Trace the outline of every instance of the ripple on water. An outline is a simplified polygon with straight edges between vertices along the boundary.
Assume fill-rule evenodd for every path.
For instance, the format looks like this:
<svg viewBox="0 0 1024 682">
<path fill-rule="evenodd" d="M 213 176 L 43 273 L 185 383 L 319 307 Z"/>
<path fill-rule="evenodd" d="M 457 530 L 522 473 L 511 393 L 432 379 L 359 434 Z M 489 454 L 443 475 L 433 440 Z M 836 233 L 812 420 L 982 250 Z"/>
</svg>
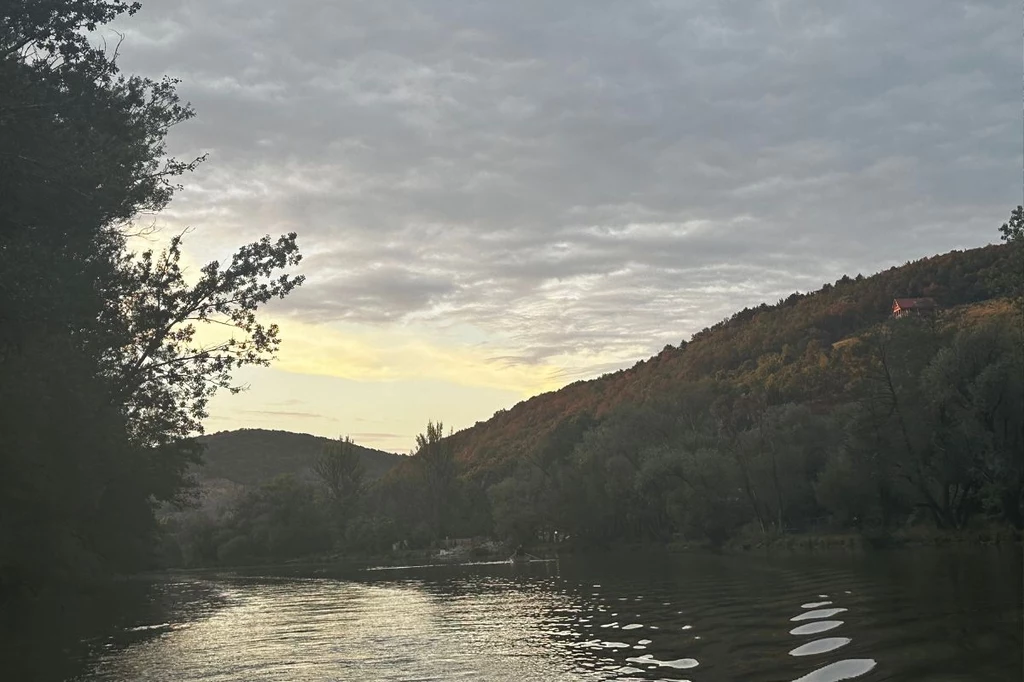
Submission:
<svg viewBox="0 0 1024 682">
<path fill-rule="evenodd" d="M 820 601 L 818 602 L 814 602 L 802 604 L 800 608 L 809 609 L 813 609 L 831 605 L 834 602 L 830 601 Z"/>
<path fill-rule="evenodd" d="M 664 667 L 678 669 L 689 669 L 697 667 L 699 663 L 696 659 L 690 658 L 684 658 L 666 661 L 655 659 L 651 653 L 637 657 L 627 658 L 626 662 L 633 663 L 643 664 L 651 666 Z"/>
<path fill-rule="evenodd" d="M 632 623 L 622 626 L 621 630 L 631 630 L 638 629 L 643 627 L 643 625 L 639 623 Z"/>
<path fill-rule="evenodd" d="M 796 648 L 788 653 L 792 656 L 802 656 L 813 655 L 830 652 L 848 644 L 852 641 L 850 638 L 835 637 L 811 641 Z"/>
<path fill-rule="evenodd" d="M 831 620 L 823 620 L 796 627 L 790 631 L 790 635 L 805 635 L 816 634 L 833 629 L 842 625 L 845 621 Z"/>
<path fill-rule="evenodd" d="M 849 609 L 844 608 L 829 608 L 827 609 L 818 609 L 802 613 L 790 619 L 792 622 L 807 620 L 830 618 Z"/>
<path fill-rule="evenodd" d="M 865 674 L 875 668 L 878 663 L 873 659 L 846 659 L 827 665 L 800 678 L 793 682 L 838 682 L 842 680 L 848 680 Z"/>
<path fill-rule="evenodd" d="M 153 630 L 168 629 L 174 629 L 172 625 L 168 623 L 160 623 L 162 624 L 147 625 L 143 625 L 127 628 L 126 631 L 131 632 L 137 632 Z"/>
</svg>

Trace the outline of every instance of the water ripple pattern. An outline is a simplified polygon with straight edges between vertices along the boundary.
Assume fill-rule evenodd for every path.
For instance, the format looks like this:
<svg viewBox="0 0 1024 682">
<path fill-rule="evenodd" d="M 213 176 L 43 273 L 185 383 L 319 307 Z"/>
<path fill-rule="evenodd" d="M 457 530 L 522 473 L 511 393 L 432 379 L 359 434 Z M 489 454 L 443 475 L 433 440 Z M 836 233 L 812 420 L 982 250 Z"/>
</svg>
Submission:
<svg viewBox="0 0 1024 682">
<path fill-rule="evenodd" d="M 858 677 L 874 669 L 878 665 L 874 659 L 851 659 L 828 663 L 799 678 L 796 682 L 836 682 Z M 823 606 L 833 604 L 832 600 L 803 604 L 800 608 L 809 609 L 790 619 L 791 622 L 810 620 L 814 622 L 793 629 L 789 634 L 798 636 L 833 629 L 842 625 L 842 621 L 823 620 L 850 610 L 846 607 L 816 608 Z M 852 639 L 848 637 L 828 637 L 807 642 L 791 650 L 788 655 L 795 657 L 820 656 L 850 645 Z M 850 590 L 843 594 L 851 594 Z M 823 598 L 828 595 L 818 595 Z"/>
<path fill-rule="evenodd" d="M 56 678 L 30 674 L 10 675 L 10 679 L 68 679 L 82 682 L 279 681 L 377 680 L 381 681 L 472 680 L 528 682 L 535 680 L 662 680 L 712 682 L 720 680 L 826 682 L 855 679 L 1021 680 L 1020 562 L 1011 555 L 931 555 L 895 552 L 877 556 L 806 556 L 780 557 L 624 554 L 562 559 L 558 564 L 421 567 L 386 571 L 322 570 L 312 579 L 299 568 L 253 570 L 253 575 L 228 574 L 153 582 L 130 604 L 122 597 L 117 618 L 82 634 L 77 674 Z M 51 657 L 71 648 L 55 642 Z"/>
<path fill-rule="evenodd" d="M 852 641 L 850 638 L 840 637 L 830 637 L 812 641 L 797 647 L 788 653 L 792 656 L 802 656 L 815 655 L 830 652 L 848 644 Z"/>
</svg>

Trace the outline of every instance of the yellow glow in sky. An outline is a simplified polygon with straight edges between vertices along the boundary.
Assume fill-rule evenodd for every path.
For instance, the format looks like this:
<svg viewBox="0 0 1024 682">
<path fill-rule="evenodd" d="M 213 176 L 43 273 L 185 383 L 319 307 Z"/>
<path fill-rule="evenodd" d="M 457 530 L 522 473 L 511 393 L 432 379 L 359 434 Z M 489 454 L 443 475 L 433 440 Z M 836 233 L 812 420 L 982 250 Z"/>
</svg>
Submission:
<svg viewBox="0 0 1024 682">
<path fill-rule="evenodd" d="M 282 348 L 271 368 L 249 368 L 235 375 L 249 390 L 237 395 L 219 394 L 212 402 L 207 428 L 209 432 L 240 428 L 264 428 L 303 432 L 332 437 L 348 435 L 361 445 L 405 453 L 413 447 L 415 435 L 423 430 L 428 419 L 439 420 L 456 429 L 467 427 L 520 400 L 563 385 L 558 368 L 540 365 L 507 366 L 489 359 L 494 355 L 479 347 L 434 338 L 428 329 L 393 328 L 385 329 L 351 325 L 317 325 L 263 316 L 281 326 Z"/>
</svg>

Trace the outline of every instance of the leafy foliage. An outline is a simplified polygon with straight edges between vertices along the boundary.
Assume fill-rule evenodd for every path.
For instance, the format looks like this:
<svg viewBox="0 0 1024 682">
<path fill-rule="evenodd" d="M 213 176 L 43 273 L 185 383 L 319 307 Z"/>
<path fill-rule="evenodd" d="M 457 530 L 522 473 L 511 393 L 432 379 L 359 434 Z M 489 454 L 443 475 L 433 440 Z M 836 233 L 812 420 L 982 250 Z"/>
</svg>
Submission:
<svg viewBox="0 0 1024 682">
<path fill-rule="evenodd" d="M 319 507 L 319 517 L 303 517 L 333 535 L 333 552 L 385 552 L 396 540 L 411 548 L 439 546 L 449 537 L 496 536 L 516 545 L 557 536 L 590 545 L 680 539 L 716 546 L 729 542 L 751 543 L 793 532 L 850 530 L 876 534 L 922 522 L 951 530 L 978 523 L 1024 525 L 1024 346 L 1004 298 L 1008 247 L 990 247 L 928 259 L 867 278 L 845 279 L 818 292 L 741 314 L 631 369 L 531 399 L 463 432 L 446 435 L 441 424 L 429 422 L 410 456 L 356 494 L 340 493 L 354 460 L 349 441 L 336 441 L 319 462 L 321 486 L 306 493 Z M 252 561 L 280 559 L 261 536 L 236 524 L 256 507 L 239 504 L 215 525 L 207 562 Z M 902 295 L 914 280 L 936 296 L 935 282 L 943 281 L 947 307 L 935 317 L 890 318 L 888 289 Z M 210 527 L 197 524 L 191 535 L 208 538 Z M 860 298 L 878 302 L 878 310 L 868 310 Z M 339 511 L 336 500 L 357 500 Z"/>
<path fill-rule="evenodd" d="M 850 376 L 843 346 L 848 340 L 889 319 L 892 299 L 898 296 L 931 296 L 946 310 L 991 300 L 1005 293 L 1001 281 L 1016 274 L 1013 252 L 1005 246 L 993 246 L 930 257 L 867 277 L 843 277 L 815 293 L 793 295 L 772 306 L 766 304 L 738 312 L 727 320 L 694 334 L 691 340 L 626 369 L 591 381 L 579 381 L 560 390 L 536 396 L 453 436 L 456 455 L 469 477 L 488 477 L 514 462 L 538 452 L 547 434 L 564 420 L 583 413 L 601 418 L 622 404 L 639 404 L 678 393 L 681 386 L 710 379 L 734 385 L 744 390 L 761 389 L 772 403 L 795 402 L 826 406 L 840 401 Z"/>
<path fill-rule="evenodd" d="M 448 438 L 458 463 L 459 487 L 488 490 L 469 514 L 491 521 L 483 530 L 519 542 L 560 531 L 588 544 L 679 537 L 713 544 L 802 531 L 856 529 L 874 532 L 924 522 L 955 530 L 977 522 L 1022 525 L 1024 450 L 1024 345 L 1004 299 L 1017 275 L 1012 244 L 932 257 L 869 277 L 844 278 L 812 294 L 796 294 L 774 305 L 747 310 L 629 369 L 533 398 Z M 418 479 L 411 461 L 381 480 L 376 493 L 401 529 L 414 534 L 413 522 L 402 515 Z M 938 316 L 893 320 L 889 309 L 893 297 L 934 296 L 942 309 Z"/>
<path fill-rule="evenodd" d="M 14 0 L 0 9 L 0 224 L 0 595 L 32 589 L 60 580 L 91 578 L 148 565 L 158 529 L 153 509 L 161 502 L 182 502 L 188 491 L 187 472 L 199 457 L 198 435 L 208 399 L 217 388 L 231 388 L 230 371 L 245 364 L 265 364 L 277 349 L 277 328 L 260 324 L 254 316 L 259 306 L 301 284 L 301 278 L 279 272 L 300 262 L 294 234 L 272 242 L 269 237 L 240 249 L 228 267 L 207 264 L 197 285 L 188 286 L 179 267 L 180 236 L 158 257 L 132 254 L 127 247 L 127 234 L 138 215 L 165 207 L 177 189 L 176 178 L 196 168 L 203 158 L 185 162 L 166 158 L 164 139 L 170 128 L 193 117 L 192 108 L 178 99 L 173 79 L 155 80 L 120 74 L 114 53 L 90 42 L 90 32 L 119 15 L 135 13 L 139 5 L 118 0 Z M 207 345 L 197 342 L 199 325 L 231 329 L 241 338 Z"/>
<path fill-rule="evenodd" d="M 117 288 L 105 313 L 117 328 L 119 342 L 103 357 L 113 388 L 113 399 L 124 406 L 137 430 L 133 435 L 139 443 L 157 446 L 200 432 L 208 400 L 218 389 L 241 390 L 231 383 L 231 370 L 247 365 L 267 365 L 279 346 L 278 326 L 258 323 L 256 309 L 274 298 L 283 298 L 304 280 L 303 276 L 293 277 L 285 274 L 273 279 L 274 273 L 300 262 L 295 232 L 273 241 L 268 237 L 239 249 L 225 269 L 216 260 L 202 267 L 200 280 L 191 286 L 186 283 L 179 263 L 181 236 L 176 237 L 157 259 L 149 250 L 136 259 L 132 253 L 123 255 Z M 231 337 L 211 343 L 198 342 L 196 325 L 230 330 Z"/>
</svg>

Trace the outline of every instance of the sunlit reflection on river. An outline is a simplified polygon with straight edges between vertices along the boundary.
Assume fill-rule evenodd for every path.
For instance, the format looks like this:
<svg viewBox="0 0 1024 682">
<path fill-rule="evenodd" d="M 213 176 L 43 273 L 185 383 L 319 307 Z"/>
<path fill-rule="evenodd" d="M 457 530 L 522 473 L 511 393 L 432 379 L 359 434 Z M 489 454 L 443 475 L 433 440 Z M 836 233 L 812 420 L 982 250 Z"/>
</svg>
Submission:
<svg viewBox="0 0 1024 682">
<path fill-rule="evenodd" d="M 896 553 L 874 557 L 812 557 L 777 559 L 709 556 L 581 559 L 524 567 L 489 565 L 355 573 L 309 578 L 301 575 L 193 577 L 148 585 L 146 613 L 88 641 L 76 680 L 102 680 L 309 680 L 786 680 L 829 682 L 850 679 L 952 680 L 1021 679 L 1020 557 L 1004 552 L 981 556 Z"/>
</svg>

